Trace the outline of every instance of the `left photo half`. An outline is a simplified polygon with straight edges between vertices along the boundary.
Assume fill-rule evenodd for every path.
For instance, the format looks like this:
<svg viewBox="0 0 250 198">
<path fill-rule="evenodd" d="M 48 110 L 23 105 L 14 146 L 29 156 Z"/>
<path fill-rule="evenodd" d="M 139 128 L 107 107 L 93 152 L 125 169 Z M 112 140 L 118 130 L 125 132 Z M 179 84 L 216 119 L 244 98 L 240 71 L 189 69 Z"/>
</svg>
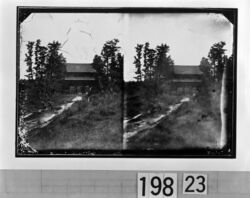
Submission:
<svg viewBox="0 0 250 198">
<path fill-rule="evenodd" d="M 123 66 L 124 54 L 123 49 L 124 17 L 123 13 L 105 13 L 91 10 L 56 12 L 52 10 L 20 8 L 20 6 L 17 10 L 17 84 L 16 127 L 16 157 L 33 156 L 112 156 L 120 153 L 123 145 L 123 99 Z"/>
</svg>

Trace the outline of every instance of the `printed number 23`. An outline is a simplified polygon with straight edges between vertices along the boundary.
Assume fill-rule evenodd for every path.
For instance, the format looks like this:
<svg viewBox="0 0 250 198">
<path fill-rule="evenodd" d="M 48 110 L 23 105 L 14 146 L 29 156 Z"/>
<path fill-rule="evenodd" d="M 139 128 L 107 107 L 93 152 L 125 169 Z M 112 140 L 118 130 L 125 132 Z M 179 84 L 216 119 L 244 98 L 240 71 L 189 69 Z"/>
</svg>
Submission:
<svg viewBox="0 0 250 198">
<path fill-rule="evenodd" d="M 183 183 L 183 193 L 186 194 L 207 194 L 207 175 L 199 174 L 184 174 Z"/>
</svg>

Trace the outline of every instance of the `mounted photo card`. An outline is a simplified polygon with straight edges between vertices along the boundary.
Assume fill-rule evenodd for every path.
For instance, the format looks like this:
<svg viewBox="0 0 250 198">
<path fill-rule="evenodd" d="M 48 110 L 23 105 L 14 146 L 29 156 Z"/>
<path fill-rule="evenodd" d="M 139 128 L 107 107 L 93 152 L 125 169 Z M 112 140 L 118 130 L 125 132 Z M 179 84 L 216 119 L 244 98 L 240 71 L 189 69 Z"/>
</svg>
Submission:
<svg viewBox="0 0 250 198">
<path fill-rule="evenodd" d="M 236 158 L 236 108 L 237 32 L 237 9 L 229 8 L 117 8 L 17 7 L 17 39 L 16 48 L 17 52 L 16 101 L 16 146 L 16 157 L 94 157 L 169 158 Z"/>
</svg>

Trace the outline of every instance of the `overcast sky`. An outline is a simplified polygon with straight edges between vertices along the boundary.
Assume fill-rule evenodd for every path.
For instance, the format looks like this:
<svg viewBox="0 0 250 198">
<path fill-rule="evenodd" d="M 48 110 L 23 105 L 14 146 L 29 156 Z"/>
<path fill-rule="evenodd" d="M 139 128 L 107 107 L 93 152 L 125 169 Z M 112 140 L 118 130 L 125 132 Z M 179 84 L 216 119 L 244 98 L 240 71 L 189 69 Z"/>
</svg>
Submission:
<svg viewBox="0 0 250 198">
<path fill-rule="evenodd" d="M 75 63 L 91 63 L 95 54 L 100 54 L 103 44 L 107 41 L 116 38 L 120 40 L 121 51 L 124 55 L 124 80 L 133 80 L 135 70 L 133 63 L 135 52 L 134 46 L 138 43 L 142 44 L 149 41 L 151 47 L 155 48 L 155 46 L 164 43 L 170 46 L 170 54 L 176 65 L 199 65 L 201 58 L 206 57 L 211 46 L 215 43 L 221 41 L 226 41 L 227 54 L 231 55 L 232 51 L 233 33 L 233 26 L 223 15 L 217 14 L 137 14 L 101 13 L 75 14 L 36 13 L 30 15 L 21 25 L 21 61 L 20 72 L 21 78 L 24 76 L 26 68 L 24 61 L 26 50 L 26 45 L 28 41 L 33 41 L 41 39 L 43 46 L 54 40 L 59 41 L 62 45 L 62 52 L 68 62 Z"/>
</svg>

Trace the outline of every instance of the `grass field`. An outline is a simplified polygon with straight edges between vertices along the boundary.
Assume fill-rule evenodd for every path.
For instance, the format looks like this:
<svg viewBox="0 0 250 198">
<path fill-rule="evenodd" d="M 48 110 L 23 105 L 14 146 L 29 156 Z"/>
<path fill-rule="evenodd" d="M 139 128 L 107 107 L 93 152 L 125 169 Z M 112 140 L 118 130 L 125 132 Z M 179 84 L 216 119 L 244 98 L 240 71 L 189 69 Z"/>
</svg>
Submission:
<svg viewBox="0 0 250 198">
<path fill-rule="evenodd" d="M 46 127 L 30 132 L 28 137 L 28 141 L 33 148 L 37 150 L 64 149 L 90 149 L 94 150 L 98 149 L 105 150 L 105 149 L 112 150 L 118 150 L 122 149 L 122 128 L 121 97 L 121 93 L 101 93 L 99 94 L 92 95 L 89 101 L 85 98 L 81 101 L 76 103 L 52 123 Z"/>
<path fill-rule="evenodd" d="M 183 98 L 183 96 L 175 93 L 171 93 L 169 92 L 164 84 L 160 86 L 160 87 L 154 84 L 148 83 L 147 83 L 130 82 L 125 85 L 124 104 L 124 115 L 125 117 L 130 118 L 137 115 L 141 113 L 146 114 L 154 114 L 155 112 L 159 113 L 162 112 L 166 112 L 169 106 L 170 105 L 174 104 Z"/>
<path fill-rule="evenodd" d="M 189 97 L 190 101 L 184 103 L 175 111 L 165 118 L 156 126 L 139 132 L 132 136 L 127 143 L 127 149 L 138 150 L 160 150 L 179 149 L 208 148 L 213 149 L 218 148 L 221 132 L 220 103 L 220 84 L 209 85 L 208 90 L 201 90 L 196 96 L 186 95 L 175 95 L 165 91 L 160 92 L 157 96 L 152 99 L 154 102 L 152 107 L 147 105 L 151 113 L 155 107 L 158 107 L 159 111 L 164 112 L 168 106 L 179 102 L 182 97 Z M 142 94 L 140 102 L 144 102 L 144 98 Z M 145 104 L 141 104 L 140 107 L 145 106 Z M 143 112 L 147 112 L 145 108 Z M 135 103 L 133 100 L 132 104 Z"/>
<path fill-rule="evenodd" d="M 128 143 L 128 149 L 144 149 L 148 150 L 153 149 L 161 150 L 172 149 L 197 148 L 217 148 L 218 141 L 220 140 L 220 120 L 216 120 L 214 115 L 210 112 L 205 112 L 202 107 L 197 107 L 197 103 L 196 105 L 195 102 L 188 102 L 190 103 L 185 103 L 175 112 L 165 119 L 155 127 L 151 129 L 143 131 L 132 137 Z"/>
<path fill-rule="evenodd" d="M 88 150 L 123 150 L 123 133 L 127 133 L 123 129 L 123 119 L 132 117 L 142 113 L 144 118 L 156 117 L 167 112 L 170 105 L 178 104 L 185 97 L 189 97 L 190 100 L 181 104 L 179 108 L 163 119 L 155 126 L 139 132 L 129 138 L 125 149 L 140 150 L 159 150 L 196 148 L 217 148 L 220 140 L 221 119 L 220 112 L 220 84 L 210 85 L 207 90 L 202 90 L 194 96 L 191 94 L 175 94 L 166 90 L 164 86 L 159 89 L 138 84 L 132 84 L 132 89 L 125 89 L 124 100 L 124 104 L 122 101 L 122 94 L 113 92 L 102 93 L 94 94 L 88 99 L 83 96 L 83 100 L 75 103 L 67 110 L 46 127 L 29 132 L 27 139 L 28 143 L 36 150 L 54 150 L 58 149 L 65 150 L 75 149 Z M 67 97 L 61 98 L 59 103 L 67 101 Z"/>
</svg>

